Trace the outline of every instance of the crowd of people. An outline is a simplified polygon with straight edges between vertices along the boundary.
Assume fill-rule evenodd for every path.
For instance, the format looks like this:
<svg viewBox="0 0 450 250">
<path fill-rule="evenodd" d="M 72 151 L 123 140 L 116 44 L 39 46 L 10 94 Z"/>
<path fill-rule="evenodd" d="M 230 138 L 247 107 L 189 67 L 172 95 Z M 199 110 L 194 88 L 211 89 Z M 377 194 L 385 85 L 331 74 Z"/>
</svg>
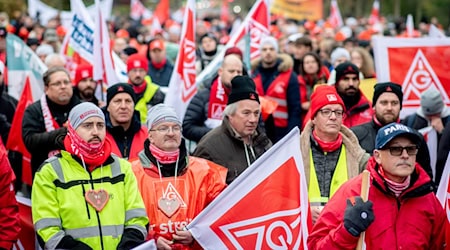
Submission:
<svg viewBox="0 0 450 250">
<path fill-rule="evenodd" d="M 92 65 L 80 64 L 71 76 L 67 59 L 59 53 L 66 30 L 55 16 L 44 26 L 24 13 L 12 19 L 0 17 L 0 249 L 11 249 L 20 231 L 18 208 L 15 194 L 31 198 L 33 222 L 39 245 L 44 249 L 129 249 L 153 238 L 158 249 L 200 249 L 199 245 L 185 227 L 237 177 L 295 127 L 300 129 L 301 156 L 305 170 L 313 226 L 308 241 L 310 249 L 354 249 L 364 231 L 368 248 L 397 249 L 443 249 L 446 243 L 444 225 L 446 216 L 434 193 L 441 178 L 450 147 L 450 112 L 438 90 L 431 88 L 421 94 L 418 112 L 400 120 L 403 96 L 400 83 L 379 82 L 374 85 L 373 96 L 366 96 L 361 87 L 363 79 L 376 78 L 368 28 L 372 34 L 401 35 L 404 30 L 403 24 L 387 25 L 385 30 L 372 30 L 366 19 L 347 18 L 346 23 L 353 33 L 343 39 L 340 32 L 325 22 L 301 22 L 279 18 L 271 20 L 271 34 L 261 39 L 259 46 L 260 57 L 245 65 L 244 51 L 238 47 L 222 48 L 237 17 L 225 23 L 218 18 L 206 18 L 197 23 L 197 73 L 201 72 L 218 54 L 221 49 L 226 49 L 221 65 L 211 78 L 204 81 L 188 106 L 185 117 L 178 117 L 173 107 L 163 105 L 178 48 L 181 24 L 168 20 L 161 31 L 151 33 L 150 25 L 118 16 L 110 22 L 112 47 L 127 66 L 128 82 L 110 84 L 106 92 L 106 101 L 97 97 Z M 14 33 L 23 39 L 49 68 L 43 76 L 44 95 L 26 108 L 21 129 L 24 144 L 31 155 L 32 187 L 22 183 L 22 154 L 5 149 L 18 101 L 8 95 L 5 39 L 8 33 Z M 438 149 L 429 149 L 425 140 L 418 130 L 429 126 L 437 131 Z M 372 186 L 366 202 L 360 196 L 362 173 L 366 168 L 370 173 Z M 430 158 L 431 153 L 437 155 L 436 165 L 432 165 Z M 426 34 L 426 30 L 422 24 L 419 31 Z"/>
</svg>

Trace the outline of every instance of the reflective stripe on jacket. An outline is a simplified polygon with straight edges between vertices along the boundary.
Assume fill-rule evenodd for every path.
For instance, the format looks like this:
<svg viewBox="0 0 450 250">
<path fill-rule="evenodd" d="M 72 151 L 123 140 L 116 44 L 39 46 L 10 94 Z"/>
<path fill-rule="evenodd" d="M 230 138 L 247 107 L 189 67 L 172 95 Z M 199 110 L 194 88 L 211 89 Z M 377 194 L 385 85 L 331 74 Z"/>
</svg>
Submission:
<svg viewBox="0 0 450 250">
<path fill-rule="evenodd" d="M 147 105 L 153 97 L 157 91 L 159 87 L 158 85 L 154 84 L 151 80 L 151 79 L 148 75 L 143 79 L 145 79 L 147 86 L 144 93 L 143 97 L 139 100 L 137 102 L 135 106 L 135 110 L 139 111 L 140 115 L 141 123 L 144 124 L 146 123 L 147 115 L 148 108 Z"/>
<path fill-rule="evenodd" d="M 288 127 L 288 115 L 287 94 L 287 90 L 292 70 L 289 70 L 285 72 L 280 72 L 280 74 L 275 78 L 266 91 L 265 92 L 263 87 L 261 75 L 259 74 L 253 79 L 255 83 L 258 94 L 265 97 L 272 99 L 278 103 L 277 109 L 275 111 L 272 115 L 274 119 L 274 123 L 276 127 Z"/>
<path fill-rule="evenodd" d="M 115 161 L 111 164 L 97 168 L 90 173 L 83 168 L 68 152 L 62 151 L 61 156 L 49 158 L 35 175 L 32 193 L 32 209 L 33 221 L 36 232 L 45 243 L 45 249 L 54 249 L 65 235 L 70 235 L 75 239 L 84 243 L 95 249 L 116 249 L 126 228 L 132 228 L 140 231 L 143 235 L 147 234 L 146 226 L 148 222 L 144 205 L 137 187 L 137 183 L 129 162 L 116 156 L 112 156 Z M 91 190 L 98 191 L 103 189 L 107 192 L 109 199 L 102 210 L 98 212 L 86 201 L 85 194 Z"/>
</svg>

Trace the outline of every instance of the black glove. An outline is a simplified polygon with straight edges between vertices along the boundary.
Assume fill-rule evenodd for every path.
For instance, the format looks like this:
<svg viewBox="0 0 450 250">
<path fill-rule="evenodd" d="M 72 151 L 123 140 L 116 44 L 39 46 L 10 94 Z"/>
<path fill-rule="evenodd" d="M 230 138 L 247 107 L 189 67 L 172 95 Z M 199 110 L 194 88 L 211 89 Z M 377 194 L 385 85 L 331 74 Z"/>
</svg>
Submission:
<svg viewBox="0 0 450 250">
<path fill-rule="evenodd" d="M 354 197 L 354 203 L 352 203 L 351 199 L 347 199 L 347 205 L 344 216 L 344 225 L 348 232 L 357 238 L 361 233 L 361 232 L 365 231 L 374 220 L 373 207 L 372 209 L 373 203 L 370 201 L 364 202 L 361 197 L 357 196 L 359 197 Z"/>
<path fill-rule="evenodd" d="M 75 240 L 72 236 L 68 235 L 67 235 L 65 236 L 64 236 L 57 246 L 56 249 L 62 249 L 81 250 L 92 250 L 92 248 L 86 244 L 80 241 Z"/>
</svg>

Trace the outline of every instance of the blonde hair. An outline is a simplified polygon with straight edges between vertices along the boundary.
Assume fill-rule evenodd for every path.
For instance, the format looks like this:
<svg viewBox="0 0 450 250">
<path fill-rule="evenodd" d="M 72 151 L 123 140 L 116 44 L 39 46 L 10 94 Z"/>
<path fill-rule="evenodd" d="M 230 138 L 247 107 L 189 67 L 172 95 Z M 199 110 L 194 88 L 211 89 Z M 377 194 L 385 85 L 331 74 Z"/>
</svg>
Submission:
<svg viewBox="0 0 450 250">
<path fill-rule="evenodd" d="M 372 57 L 367 50 L 361 47 L 356 47 L 352 49 L 350 55 L 351 55 L 356 52 L 357 53 L 362 57 L 362 64 L 360 69 L 359 69 L 362 74 L 363 74 L 364 78 L 373 78 L 375 73 L 374 62 L 373 58 Z"/>
</svg>

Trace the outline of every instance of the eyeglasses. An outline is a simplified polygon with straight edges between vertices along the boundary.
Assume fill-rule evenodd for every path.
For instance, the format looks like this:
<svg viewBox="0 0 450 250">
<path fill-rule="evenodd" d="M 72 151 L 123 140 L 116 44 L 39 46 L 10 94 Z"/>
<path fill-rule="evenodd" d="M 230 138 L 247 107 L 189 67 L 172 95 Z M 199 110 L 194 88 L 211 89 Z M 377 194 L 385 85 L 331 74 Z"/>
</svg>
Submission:
<svg viewBox="0 0 450 250">
<path fill-rule="evenodd" d="M 150 131 L 156 131 L 160 133 L 165 134 L 169 133 L 169 131 L 172 131 L 174 133 L 180 133 L 182 130 L 183 129 L 179 126 L 171 126 L 173 127 L 165 126 L 161 126 L 161 127 L 154 129 L 150 129 Z"/>
<path fill-rule="evenodd" d="M 65 81 L 61 81 L 47 84 L 51 87 L 61 87 L 62 85 L 67 86 L 71 84 L 72 84 L 72 82 L 67 80 L 63 80 Z"/>
<path fill-rule="evenodd" d="M 334 113 L 337 118 L 339 118 L 343 117 L 344 113 L 344 111 L 342 110 L 334 110 L 326 109 L 322 109 L 318 111 L 324 116 L 327 117 L 331 117 L 331 114 Z"/>
<path fill-rule="evenodd" d="M 395 146 L 391 147 L 388 147 L 384 149 L 389 149 L 391 155 L 394 156 L 400 156 L 402 155 L 404 150 L 406 150 L 407 154 L 410 156 L 417 155 L 418 151 L 418 146 L 410 146 L 404 147 Z"/>
</svg>

